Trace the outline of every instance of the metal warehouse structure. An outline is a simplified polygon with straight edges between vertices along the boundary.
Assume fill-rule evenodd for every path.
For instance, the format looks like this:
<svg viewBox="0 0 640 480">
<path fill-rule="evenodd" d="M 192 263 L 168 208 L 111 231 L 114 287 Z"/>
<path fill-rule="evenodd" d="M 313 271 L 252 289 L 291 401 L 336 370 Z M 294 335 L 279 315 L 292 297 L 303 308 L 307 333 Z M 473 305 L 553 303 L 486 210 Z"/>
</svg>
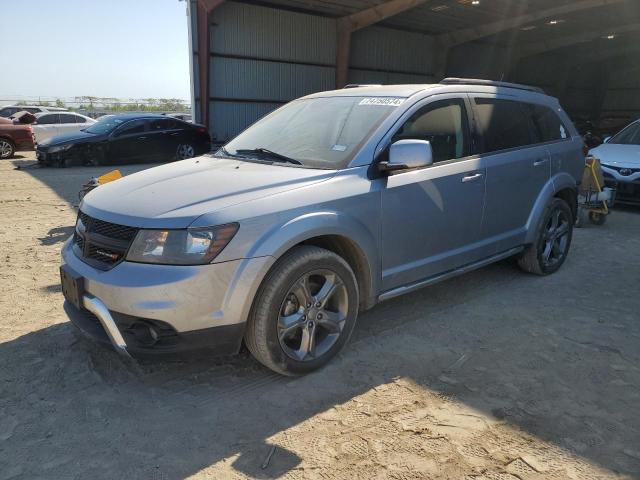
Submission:
<svg viewBox="0 0 640 480">
<path fill-rule="evenodd" d="M 267 2 L 247 2 L 216 0 L 187 0 L 189 17 L 192 58 L 192 103 L 197 121 L 207 124 L 216 142 L 224 142 L 263 115 L 294 98 L 317 91 L 340 88 L 347 83 L 431 83 L 447 75 L 508 80 L 535 85 L 558 97 L 573 118 L 605 122 L 623 122 L 640 112 L 640 42 L 640 0 L 274 0 Z"/>
</svg>

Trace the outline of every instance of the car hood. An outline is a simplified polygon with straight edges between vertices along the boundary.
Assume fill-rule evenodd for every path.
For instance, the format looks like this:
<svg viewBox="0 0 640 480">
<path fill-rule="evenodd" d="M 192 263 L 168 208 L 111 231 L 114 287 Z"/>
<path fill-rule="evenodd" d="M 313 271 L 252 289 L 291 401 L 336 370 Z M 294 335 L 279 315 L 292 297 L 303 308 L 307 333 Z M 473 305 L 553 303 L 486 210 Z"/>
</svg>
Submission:
<svg viewBox="0 0 640 480">
<path fill-rule="evenodd" d="M 640 145 L 610 144 L 603 144 L 593 149 L 591 149 L 589 153 L 600 159 L 601 164 L 624 168 L 640 168 Z"/>
<path fill-rule="evenodd" d="M 82 211 L 91 216 L 114 223 L 138 227 L 155 228 L 185 228 L 203 214 L 212 213 L 231 206 L 271 196 L 289 190 L 308 187 L 333 177 L 337 171 L 264 164 L 207 156 L 203 156 L 148 169 L 96 188 L 85 197 L 80 207 Z"/>
<path fill-rule="evenodd" d="M 92 140 L 96 139 L 97 135 L 89 133 L 82 131 L 75 131 L 69 133 L 55 136 L 47 139 L 39 143 L 39 145 L 44 146 L 49 146 L 60 145 L 79 141 Z"/>
</svg>

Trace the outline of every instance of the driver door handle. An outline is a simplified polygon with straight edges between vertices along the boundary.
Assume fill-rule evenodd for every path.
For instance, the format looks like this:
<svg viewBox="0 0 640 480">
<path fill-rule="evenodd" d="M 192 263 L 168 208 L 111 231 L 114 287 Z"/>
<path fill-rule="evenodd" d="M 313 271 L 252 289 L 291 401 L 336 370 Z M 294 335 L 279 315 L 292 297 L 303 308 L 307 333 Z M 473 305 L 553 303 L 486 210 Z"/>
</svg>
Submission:
<svg viewBox="0 0 640 480">
<path fill-rule="evenodd" d="M 547 163 L 550 160 L 547 158 L 543 158 L 545 159 L 541 159 L 534 161 L 533 165 L 535 166 L 539 166 Z"/>
<path fill-rule="evenodd" d="M 144 140 L 148 138 L 145 136 L 141 136 L 137 138 L 140 140 Z"/>
<path fill-rule="evenodd" d="M 465 176 L 462 178 L 462 182 L 465 183 L 475 181 L 480 179 L 484 175 L 481 173 L 476 173 L 474 174 Z"/>
</svg>

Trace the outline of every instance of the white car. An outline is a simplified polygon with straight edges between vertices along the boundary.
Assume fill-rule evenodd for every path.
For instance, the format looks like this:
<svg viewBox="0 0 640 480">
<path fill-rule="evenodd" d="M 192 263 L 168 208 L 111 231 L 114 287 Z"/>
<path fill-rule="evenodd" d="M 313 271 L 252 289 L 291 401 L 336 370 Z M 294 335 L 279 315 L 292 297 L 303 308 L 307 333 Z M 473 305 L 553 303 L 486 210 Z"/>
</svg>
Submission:
<svg viewBox="0 0 640 480">
<path fill-rule="evenodd" d="M 605 139 L 605 143 L 595 148 L 591 149 L 589 153 L 600 160 L 606 186 L 616 188 L 616 202 L 634 204 L 640 204 L 640 119 L 629 125 L 612 137 Z"/>
<path fill-rule="evenodd" d="M 3 117 L 7 118 L 21 111 L 27 111 L 33 114 L 45 112 L 57 112 L 68 111 L 68 108 L 56 107 L 49 107 L 29 105 L 8 105 L 0 108 L 0 117 Z"/>
<path fill-rule="evenodd" d="M 45 140 L 56 136 L 63 135 L 68 133 L 75 132 L 88 127 L 96 122 L 96 120 L 78 113 L 72 112 L 61 112 L 59 113 L 49 112 L 35 114 L 37 119 L 32 125 L 33 132 L 36 143 L 41 143 Z"/>
</svg>

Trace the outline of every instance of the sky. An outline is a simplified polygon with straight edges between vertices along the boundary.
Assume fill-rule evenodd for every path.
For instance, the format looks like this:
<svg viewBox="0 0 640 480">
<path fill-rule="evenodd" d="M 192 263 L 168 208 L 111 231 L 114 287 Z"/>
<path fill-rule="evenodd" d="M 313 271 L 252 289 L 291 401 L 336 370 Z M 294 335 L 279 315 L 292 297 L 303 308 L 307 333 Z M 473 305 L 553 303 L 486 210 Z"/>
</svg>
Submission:
<svg viewBox="0 0 640 480">
<path fill-rule="evenodd" d="M 22 96 L 66 97 L 85 96 L 127 98 L 178 98 L 190 101 L 190 89 L 188 31 L 185 1 L 173 0 L 0 0 L 0 7 L 4 37 L 0 45 L 0 57 L 4 66 L 0 79 L 0 104 Z"/>
</svg>

